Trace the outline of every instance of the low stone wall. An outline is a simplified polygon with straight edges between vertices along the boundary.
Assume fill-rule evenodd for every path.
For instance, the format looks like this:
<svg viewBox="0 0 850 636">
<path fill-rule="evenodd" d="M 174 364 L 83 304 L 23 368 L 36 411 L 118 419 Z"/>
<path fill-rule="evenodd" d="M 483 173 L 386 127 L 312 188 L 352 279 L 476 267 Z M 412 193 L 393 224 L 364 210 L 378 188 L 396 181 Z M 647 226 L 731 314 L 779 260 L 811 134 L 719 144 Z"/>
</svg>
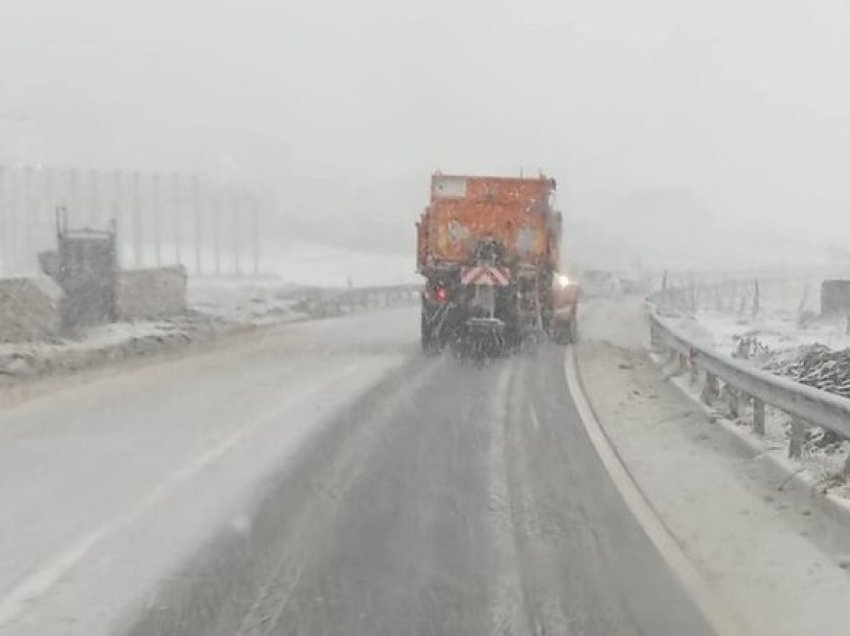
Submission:
<svg viewBox="0 0 850 636">
<path fill-rule="evenodd" d="M 51 279 L 45 276 L 37 276 L 29 278 L 18 278 L 0 279 L 0 342 L 18 342 L 50 339 L 57 336 L 61 328 L 61 306 L 63 295 L 61 288 Z"/>
<path fill-rule="evenodd" d="M 187 277 L 185 268 L 180 266 L 163 268 L 136 270 L 121 270 L 119 277 L 117 296 L 117 320 L 122 321 L 145 320 L 156 320 L 185 313 L 187 309 Z"/>
</svg>

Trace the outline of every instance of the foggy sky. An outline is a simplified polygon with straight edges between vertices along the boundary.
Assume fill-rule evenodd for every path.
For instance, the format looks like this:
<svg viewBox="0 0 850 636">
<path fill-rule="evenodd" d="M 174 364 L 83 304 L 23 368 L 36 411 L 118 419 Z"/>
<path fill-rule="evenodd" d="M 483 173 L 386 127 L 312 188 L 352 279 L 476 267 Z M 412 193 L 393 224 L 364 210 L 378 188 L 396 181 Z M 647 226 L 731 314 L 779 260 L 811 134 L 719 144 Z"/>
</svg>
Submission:
<svg viewBox="0 0 850 636">
<path fill-rule="evenodd" d="M 200 170 L 233 180 L 252 180 L 275 194 L 274 227 L 283 234 L 404 252 L 411 248 L 413 221 L 426 201 L 430 171 L 519 174 L 542 170 L 560 180 L 560 204 L 573 223 L 609 235 L 612 245 L 635 243 L 636 251 L 655 249 L 703 262 L 716 258 L 707 247 L 732 229 L 738 237 L 729 241 L 729 258 L 746 259 L 755 250 L 773 257 L 846 242 L 850 235 L 850 195 L 845 183 L 850 135 L 850 91 L 841 71 L 850 51 L 850 11 L 844 2 L 600 0 L 433 0 L 411 3 L 394 0 L 329 0 L 322 2 L 251 0 L 30 0 L 3 6 L 0 17 L 0 161 L 172 170 Z M 673 235 L 662 228 L 681 209 L 687 214 Z"/>
</svg>

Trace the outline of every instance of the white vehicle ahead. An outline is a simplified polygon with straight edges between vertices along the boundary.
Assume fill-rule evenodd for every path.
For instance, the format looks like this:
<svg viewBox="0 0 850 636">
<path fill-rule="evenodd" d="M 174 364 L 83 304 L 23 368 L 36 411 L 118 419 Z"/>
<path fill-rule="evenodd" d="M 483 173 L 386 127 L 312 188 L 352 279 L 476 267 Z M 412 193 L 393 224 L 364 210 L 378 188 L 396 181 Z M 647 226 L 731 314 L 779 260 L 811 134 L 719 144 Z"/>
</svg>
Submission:
<svg viewBox="0 0 850 636">
<path fill-rule="evenodd" d="M 619 278 L 612 272 L 605 270 L 587 270 L 582 275 L 580 281 L 580 286 L 582 291 L 582 295 L 586 297 L 614 297 L 622 294 L 622 287 Z"/>
</svg>

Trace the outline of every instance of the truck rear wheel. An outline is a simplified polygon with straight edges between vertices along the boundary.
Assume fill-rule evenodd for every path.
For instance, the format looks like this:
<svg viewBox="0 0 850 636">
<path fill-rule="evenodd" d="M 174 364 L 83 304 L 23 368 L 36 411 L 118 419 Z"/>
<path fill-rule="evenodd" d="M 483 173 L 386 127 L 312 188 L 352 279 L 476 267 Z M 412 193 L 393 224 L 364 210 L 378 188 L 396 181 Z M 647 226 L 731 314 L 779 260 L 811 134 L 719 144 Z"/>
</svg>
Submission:
<svg viewBox="0 0 850 636">
<path fill-rule="evenodd" d="M 421 315 L 421 348 L 423 352 L 428 355 L 436 355 L 440 350 L 440 344 L 438 338 L 434 332 L 432 327 L 427 319 L 424 308 Z"/>
<path fill-rule="evenodd" d="M 553 340 L 560 345 L 568 345 L 576 342 L 577 336 L 577 323 L 575 313 L 566 321 L 557 321 L 554 327 Z"/>
<path fill-rule="evenodd" d="M 428 355 L 437 355 L 440 351 L 439 344 L 429 335 L 423 334 L 421 338 L 421 346 L 422 352 Z"/>
</svg>

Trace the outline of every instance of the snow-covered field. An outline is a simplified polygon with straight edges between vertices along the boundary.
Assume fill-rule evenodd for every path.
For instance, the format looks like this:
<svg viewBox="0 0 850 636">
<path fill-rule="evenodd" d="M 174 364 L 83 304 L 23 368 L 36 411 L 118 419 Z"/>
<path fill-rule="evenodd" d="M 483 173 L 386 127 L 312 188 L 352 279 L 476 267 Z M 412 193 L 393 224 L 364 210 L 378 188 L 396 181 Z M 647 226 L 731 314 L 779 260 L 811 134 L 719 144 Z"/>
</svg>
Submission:
<svg viewBox="0 0 850 636">
<path fill-rule="evenodd" d="M 278 324 L 305 317 L 291 307 L 297 299 L 298 288 L 283 285 L 278 281 L 270 279 L 248 284 L 244 281 L 215 281 L 203 280 L 190 282 L 188 294 L 189 313 L 164 320 L 114 323 L 87 329 L 74 338 L 58 338 L 52 341 L 16 343 L 0 343 L 0 385 L 14 382 L 24 378 L 72 372 L 106 363 L 153 353 L 209 339 L 240 328 Z"/>
<path fill-rule="evenodd" d="M 279 279 L 269 277 L 254 279 L 224 279 L 190 278 L 188 286 L 188 304 L 191 310 L 231 323 L 256 325 L 273 324 L 295 317 L 292 306 L 296 301 L 301 287 L 282 283 Z"/>
<path fill-rule="evenodd" d="M 755 281 L 715 284 L 696 286 L 693 292 L 686 292 L 673 307 L 666 307 L 670 322 L 681 331 L 696 341 L 726 354 L 748 359 L 759 365 L 778 359 L 792 359 L 812 345 L 820 344 L 834 351 L 850 347 L 850 337 L 847 320 L 843 318 L 823 318 L 819 316 L 819 290 L 821 278 L 810 278 L 761 281 L 756 292 Z"/>
<path fill-rule="evenodd" d="M 721 290 L 704 290 L 694 312 L 682 312 L 668 316 L 669 323 L 695 341 L 722 353 L 747 361 L 756 367 L 847 396 L 844 386 L 850 379 L 850 366 L 839 352 L 850 347 L 846 320 L 841 318 L 820 318 L 817 313 L 819 302 L 816 291 L 820 284 L 809 281 L 789 280 L 760 285 L 758 311 L 753 308 L 754 284 L 731 285 Z M 850 452 L 850 443 L 817 427 L 808 429 L 802 458 L 795 464 L 809 480 L 823 490 L 850 499 L 850 490 L 844 474 Z M 762 445 L 765 453 L 773 455 L 776 461 L 785 461 L 791 429 L 791 418 L 783 412 L 767 407 L 764 439 L 752 431 L 752 412 L 743 408 L 740 417 L 727 421 L 753 444 Z M 698 401 L 700 386 L 690 386 L 685 378 L 678 378 L 679 385 Z M 721 416 L 725 412 L 724 396 L 713 405 Z"/>
<path fill-rule="evenodd" d="M 281 243 L 264 241 L 260 247 L 259 270 L 263 277 L 274 279 L 285 285 L 316 287 L 345 288 L 349 286 L 362 287 L 416 283 L 421 280 L 415 272 L 414 245 L 404 245 L 405 250 L 398 253 L 380 253 L 344 247 L 294 241 Z M 203 277 L 221 280 L 264 280 L 252 277 L 253 256 L 244 252 L 237 263 L 234 254 L 228 251 L 222 252 L 217 269 L 213 253 L 205 248 L 200 255 Z M 193 245 L 183 245 L 180 250 L 181 260 L 191 275 L 195 275 L 196 254 Z M 175 265 L 177 251 L 171 243 L 161 247 L 159 261 L 164 265 Z M 144 267 L 152 267 L 158 262 L 155 249 L 149 245 L 144 248 L 142 260 Z M 122 265 L 126 268 L 136 267 L 132 247 L 122 246 Z"/>
<path fill-rule="evenodd" d="M 406 284 L 421 282 L 421 278 L 416 273 L 413 245 L 403 254 L 376 253 L 317 244 L 293 243 L 274 248 L 268 248 L 263 257 L 263 270 L 277 275 L 284 283 L 304 286 L 333 287 L 343 288 L 348 286 L 361 287 Z"/>
</svg>

